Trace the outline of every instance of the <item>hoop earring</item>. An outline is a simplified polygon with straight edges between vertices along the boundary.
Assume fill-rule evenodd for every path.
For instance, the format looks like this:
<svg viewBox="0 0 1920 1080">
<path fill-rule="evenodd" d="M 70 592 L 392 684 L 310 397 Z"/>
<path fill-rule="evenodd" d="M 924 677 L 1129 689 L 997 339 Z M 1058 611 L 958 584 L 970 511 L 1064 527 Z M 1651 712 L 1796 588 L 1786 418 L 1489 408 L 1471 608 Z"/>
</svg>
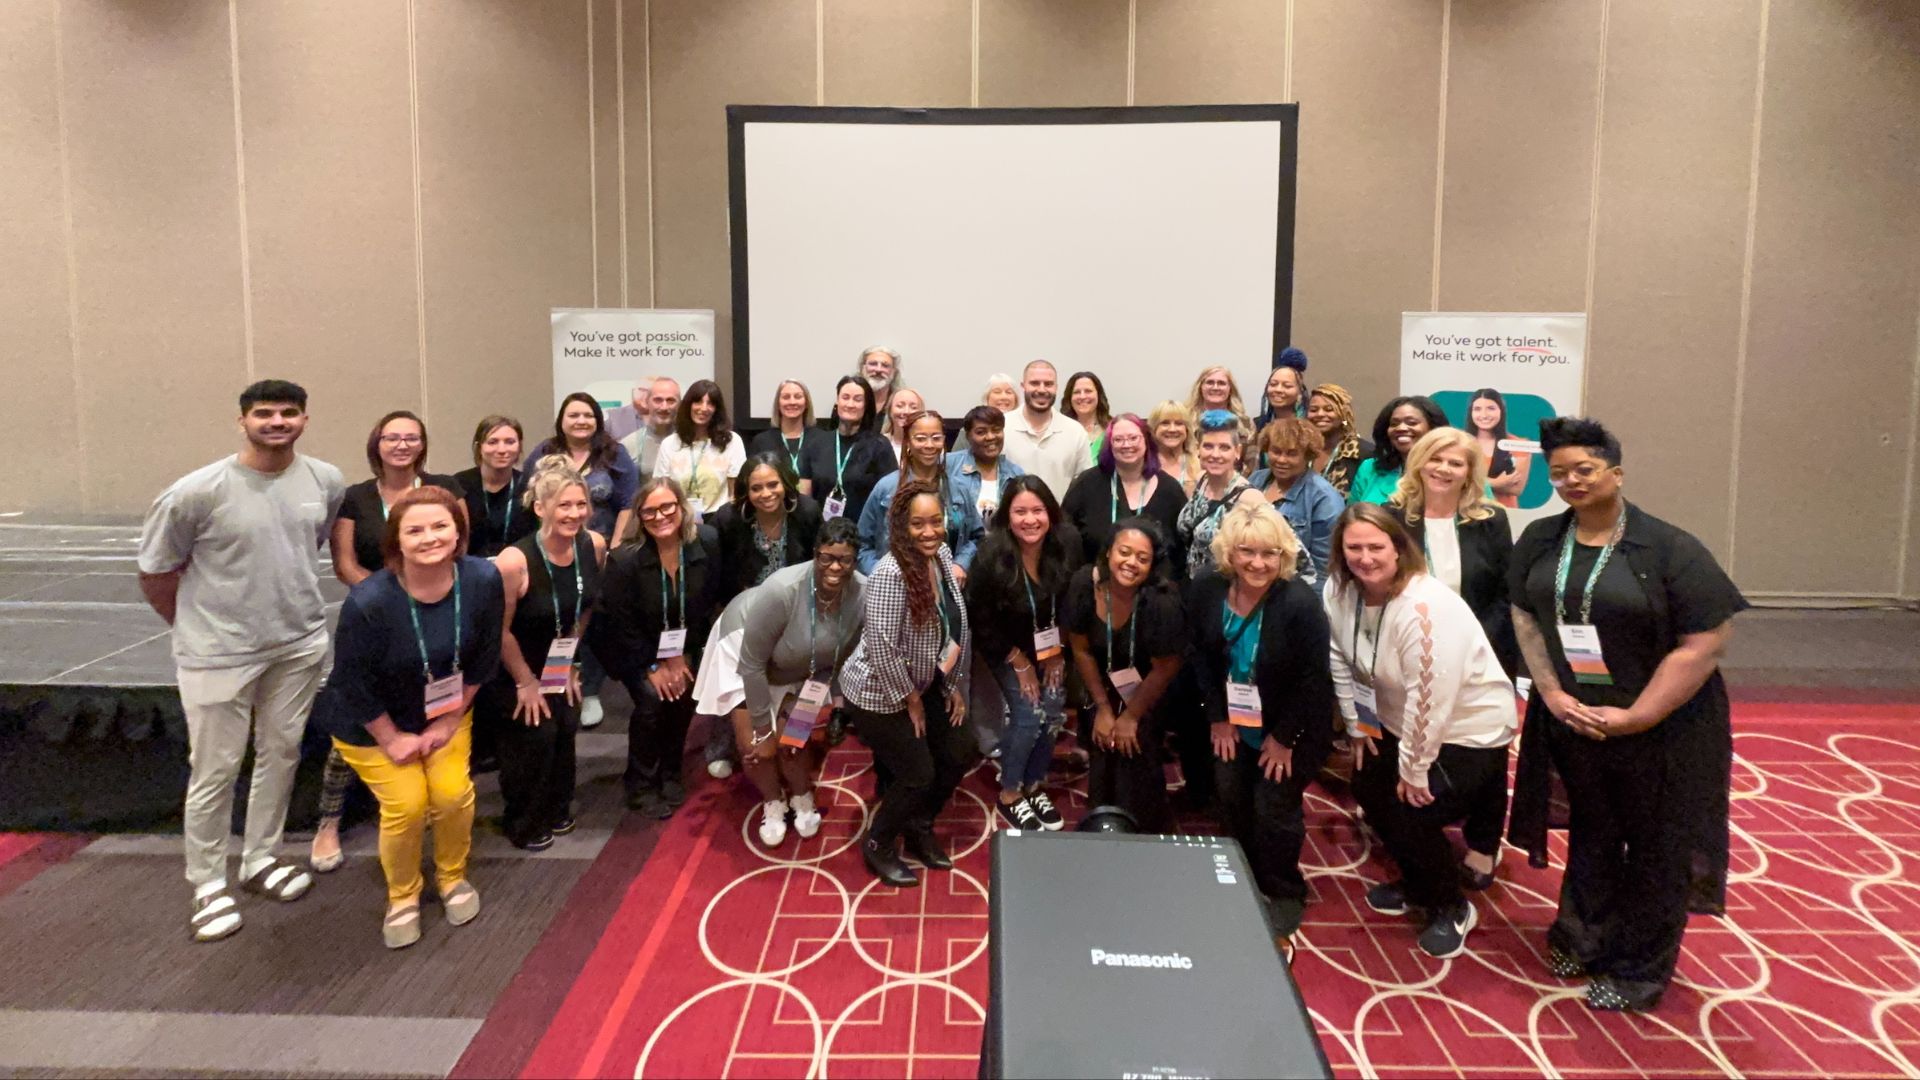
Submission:
<svg viewBox="0 0 1920 1080">
<path fill-rule="evenodd" d="M 789 497 L 784 504 L 786 512 L 790 514 L 797 510 L 798 501 L 798 496 L 794 495 Z"/>
</svg>

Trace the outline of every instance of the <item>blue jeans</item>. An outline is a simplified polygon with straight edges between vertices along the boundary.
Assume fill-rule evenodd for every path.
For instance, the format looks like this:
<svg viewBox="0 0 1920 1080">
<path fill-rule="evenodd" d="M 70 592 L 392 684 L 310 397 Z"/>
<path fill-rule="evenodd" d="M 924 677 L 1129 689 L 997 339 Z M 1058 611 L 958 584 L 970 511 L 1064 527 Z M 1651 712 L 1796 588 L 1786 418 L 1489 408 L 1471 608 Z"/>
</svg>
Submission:
<svg viewBox="0 0 1920 1080">
<path fill-rule="evenodd" d="M 1002 658 L 989 658 L 987 662 L 988 669 L 1001 689 L 1008 713 L 1007 727 L 1000 743 L 1001 750 L 1002 790 L 1007 793 L 1039 785 L 1047 775 L 1056 738 L 1064 723 L 1064 678 L 1060 687 L 1048 687 L 1041 671 L 1034 671 L 1040 686 L 1039 702 L 1030 702 L 1022 691 L 1014 668 Z"/>
</svg>

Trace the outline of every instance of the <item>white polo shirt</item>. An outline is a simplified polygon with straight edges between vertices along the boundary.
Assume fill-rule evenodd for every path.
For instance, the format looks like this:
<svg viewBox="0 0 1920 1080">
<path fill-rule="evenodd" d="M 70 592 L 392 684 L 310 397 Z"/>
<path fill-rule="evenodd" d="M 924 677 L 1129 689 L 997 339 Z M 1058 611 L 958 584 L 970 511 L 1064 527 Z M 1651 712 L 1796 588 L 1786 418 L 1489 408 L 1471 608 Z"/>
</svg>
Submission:
<svg viewBox="0 0 1920 1080">
<path fill-rule="evenodd" d="M 1029 473 L 1041 477 L 1058 500 L 1063 497 L 1074 478 L 1091 465 L 1089 437 L 1079 422 L 1058 413 L 1049 413 L 1047 423 L 1039 429 L 1030 428 L 1024 409 L 1006 416 L 1004 456 Z"/>
</svg>

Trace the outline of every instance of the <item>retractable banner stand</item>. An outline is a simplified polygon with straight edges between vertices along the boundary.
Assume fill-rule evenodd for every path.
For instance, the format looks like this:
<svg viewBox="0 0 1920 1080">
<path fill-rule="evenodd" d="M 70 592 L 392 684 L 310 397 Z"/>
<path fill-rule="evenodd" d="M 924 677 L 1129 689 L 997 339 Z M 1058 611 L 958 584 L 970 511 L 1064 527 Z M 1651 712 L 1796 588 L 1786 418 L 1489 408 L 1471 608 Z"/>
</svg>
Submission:
<svg viewBox="0 0 1920 1080">
<path fill-rule="evenodd" d="M 1481 437 L 1495 447 L 1489 471 L 1497 500 L 1506 508 L 1516 536 L 1527 523 L 1565 509 L 1548 481 L 1546 464 L 1538 452 L 1539 423 L 1547 417 L 1582 414 L 1586 317 L 1585 313 L 1461 313 L 1403 312 L 1400 393 L 1429 395 L 1446 413 L 1452 425 Z"/>
<path fill-rule="evenodd" d="M 600 309 L 555 308 L 551 310 L 553 384 L 555 409 L 566 395 L 580 390 L 593 395 L 605 411 L 631 406 L 632 392 L 640 381 L 663 375 L 677 380 L 683 389 L 696 380 L 715 377 L 715 318 L 712 310 Z"/>
</svg>

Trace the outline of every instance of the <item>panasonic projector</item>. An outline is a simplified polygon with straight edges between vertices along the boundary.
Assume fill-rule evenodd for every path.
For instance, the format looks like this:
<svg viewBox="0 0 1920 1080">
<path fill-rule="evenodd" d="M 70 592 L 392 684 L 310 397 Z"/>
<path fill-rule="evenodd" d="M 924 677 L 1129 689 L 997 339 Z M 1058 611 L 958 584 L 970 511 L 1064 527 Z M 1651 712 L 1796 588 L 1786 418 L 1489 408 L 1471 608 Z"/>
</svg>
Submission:
<svg viewBox="0 0 1920 1080">
<path fill-rule="evenodd" d="M 1231 838 L 1003 830 L 993 836 L 991 899 L 991 989 L 981 1065 L 983 1076 L 1174 1078 L 1332 1076 L 1305 1007 L 1269 931 L 1242 850 Z"/>
</svg>

